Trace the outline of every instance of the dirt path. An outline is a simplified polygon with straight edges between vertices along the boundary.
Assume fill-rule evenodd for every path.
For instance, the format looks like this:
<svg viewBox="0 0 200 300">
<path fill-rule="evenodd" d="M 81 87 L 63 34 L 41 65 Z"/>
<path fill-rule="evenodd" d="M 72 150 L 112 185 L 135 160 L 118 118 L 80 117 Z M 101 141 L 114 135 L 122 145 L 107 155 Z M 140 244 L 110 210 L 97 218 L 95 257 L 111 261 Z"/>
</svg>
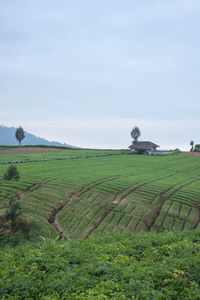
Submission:
<svg viewBox="0 0 200 300">
<path fill-rule="evenodd" d="M 91 182 L 87 187 L 87 189 L 85 189 L 85 186 L 82 186 L 79 190 L 72 193 L 70 197 L 68 197 L 62 201 L 55 207 L 52 210 L 48 219 L 48 222 L 52 224 L 59 233 L 59 239 L 63 237 L 63 235 L 64 229 L 60 227 L 58 222 L 56 219 L 57 214 L 63 210 L 67 203 L 71 202 L 74 198 L 78 198 L 79 199 L 78 202 L 80 202 L 81 201 L 80 196 L 87 192 L 93 188 L 104 182 L 108 180 L 113 180 L 117 178 L 119 176 L 114 176 L 116 177 L 106 178 L 105 178 Z M 65 239 L 67 239 L 68 234 L 65 234 Z M 71 208 L 72 209 L 77 203 Z"/>
<path fill-rule="evenodd" d="M 191 206 L 188 210 L 188 213 L 184 220 L 183 224 L 182 225 L 181 230 L 184 230 L 184 228 L 190 215 L 192 211 L 192 207 Z"/>
<path fill-rule="evenodd" d="M 17 194 L 17 200 L 20 200 L 28 194 L 33 192 L 46 184 L 49 181 L 43 181 L 41 182 L 37 182 L 30 185 L 26 190 L 22 191 L 21 192 Z"/>
<path fill-rule="evenodd" d="M 181 154 L 185 155 L 196 156 L 200 156 L 200 152 L 189 152 L 183 151 L 185 152 L 181 152 Z"/>
<path fill-rule="evenodd" d="M 96 223 L 96 224 L 92 226 L 85 236 L 82 238 L 84 239 L 88 238 L 92 233 L 95 229 L 96 230 L 105 219 L 111 211 L 112 211 L 121 203 L 132 193 L 136 191 L 140 188 L 148 184 L 158 180 L 161 179 L 175 175 L 173 174 L 168 174 L 170 175 L 159 177 L 157 177 L 142 183 L 133 188 L 134 189 L 129 190 L 130 186 L 121 193 L 116 193 L 112 200 L 111 205 L 107 210 Z M 120 197 L 120 194 L 122 194 L 124 195 Z M 125 195 L 124 193 L 125 191 Z"/>
<path fill-rule="evenodd" d="M 65 152 L 72 151 L 71 149 L 54 148 L 42 147 L 17 147 L 19 148 L 4 149 L 0 149 L 0 155 L 20 154 L 24 154 L 41 153 L 56 152 L 67 151 Z"/>
<path fill-rule="evenodd" d="M 161 193 L 158 201 L 155 207 L 151 210 L 149 214 L 144 221 L 144 223 L 146 227 L 147 230 L 149 231 L 154 224 L 157 218 L 160 214 L 165 201 L 171 200 L 174 195 L 179 191 L 185 187 L 191 184 L 196 181 L 199 181 L 200 179 L 199 177 L 192 180 L 189 180 L 189 182 L 187 182 L 188 180 L 183 181 L 182 184 L 183 182 L 185 183 L 180 185 L 180 186 L 166 197 L 164 196 L 165 194 L 179 184 L 176 184 L 172 186 L 168 189 L 164 191 Z M 195 220 L 198 218 L 197 216 Z"/>
<path fill-rule="evenodd" d="M 77 191 L 73 194 L 71 195 L 75 195 L 75 199 L 76 197 L 78 200 L 75 204 L 71 206 L 67 213 L 71 212 L 74 208 L 82 199 L 80 199 L 80 196 L 82 196 L 89 191 L 101 184 L 107 181 L 111 181 L 114 180 L 120 176 L 115 176 L 113 177 L 109 177 L 98 180 L 92 182 L 87 185 L 87 188 L 84 187 L 86 186 L 81 187 L 81 189 Z M 62 208 L 63 210 L 64 206 L 74 198 L 69 197 L 69 199 L 66 199 L 66 203 L 63 202 L 63 206 Z M 71 222 L 75 216 L 75 214 L 72 219 L 69 221 Z M 65 224 L 65 229 L 66 227 L 69 224 Z M 62 218 L 60 218 L 59 221 L 62 221 Z M 60 210 L 58 212 L 62 210 L 60 209 Z"/>
<path fill-rule="evenodd" d="M 196 207 L 196 212 L 194 218 L 191 223 L 190 228 L 191 229 L 195 229 L 198 225 L 200 221 L 200 203 L 198 203 Z"/>
</svg>

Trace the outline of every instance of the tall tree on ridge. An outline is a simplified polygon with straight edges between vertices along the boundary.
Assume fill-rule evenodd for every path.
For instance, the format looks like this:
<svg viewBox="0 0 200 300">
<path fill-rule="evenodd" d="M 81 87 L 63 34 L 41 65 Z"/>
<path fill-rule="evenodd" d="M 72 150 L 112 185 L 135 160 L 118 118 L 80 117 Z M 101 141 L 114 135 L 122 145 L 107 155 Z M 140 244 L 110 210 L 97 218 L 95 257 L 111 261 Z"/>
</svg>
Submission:
<svg viewBox="0 0 200 300">
<path fill-rule="evenodd" d="M 22 127 L 20 125 L 19 129 L 18 127 L 15 133 L 15 136 L 18 141 L 20 146 L 21 146 L 21 142 L 25 137 L 24 131 Z"/>
</svg>

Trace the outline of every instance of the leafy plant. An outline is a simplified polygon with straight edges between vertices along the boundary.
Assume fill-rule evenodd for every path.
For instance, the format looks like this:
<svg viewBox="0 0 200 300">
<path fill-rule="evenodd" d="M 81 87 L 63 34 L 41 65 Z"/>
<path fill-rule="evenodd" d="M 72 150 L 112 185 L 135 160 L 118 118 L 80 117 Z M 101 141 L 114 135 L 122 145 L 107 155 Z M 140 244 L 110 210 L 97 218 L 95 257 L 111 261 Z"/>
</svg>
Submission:
<svg viewBox="0 0 200 300">
<path fill-rule="evenodd" d="M 194 152 L 200 152 L 200 144 L 196 144 L 194 150 Z"/>
<path fill-rule="evenodd" d="M 1 266 L 0 275 L 0 299 L 7 299 L 95 299 L 139 299 L 143 300 L 166 299 L 186 299 L 195 300 L 199 299 L 200 288 L 199 284 L 200 272 L 200 258 L 199 245 L 200 241 L 199 230 L 194 231 L 174 232 L 158 234 L 154 233 L 143 233 L 132 235 L 107 235 L 96 237 L 91 237 L 84 241 L 78 240 L 59 242 L 48 240 L 38 243 L 22 245 L 18 247 L 1 249 L 0 262 Z"/>
<path fill-rule="evenodd" d="M 18 180 L 20 178 L 19 173 L 19 171 L 18 171 L 16 166 L 13 165 L 9 166 L 9 167 L 7 171 L 4 175 L 3 178 L 5 180 L 11 180 L 13 179 Z"/>
<path fill-rule="evenodd" d="M 6 213 L 5 217 L 7 221 L 10 221 L 11 226 L 11 230 L 13 231 L 17 230 L 19 225 L 21 216 L 22 216 L 22 212 L 20 204 L 15 200 L 12 200 L 10 204 L 10 206 Z"/>
<path fill-rule="evenodd" d="M 145 150 L 143 149 L 138 149 L 137 152 L 137 154 L 144 154 L 145 152 Z"/>
</svg>

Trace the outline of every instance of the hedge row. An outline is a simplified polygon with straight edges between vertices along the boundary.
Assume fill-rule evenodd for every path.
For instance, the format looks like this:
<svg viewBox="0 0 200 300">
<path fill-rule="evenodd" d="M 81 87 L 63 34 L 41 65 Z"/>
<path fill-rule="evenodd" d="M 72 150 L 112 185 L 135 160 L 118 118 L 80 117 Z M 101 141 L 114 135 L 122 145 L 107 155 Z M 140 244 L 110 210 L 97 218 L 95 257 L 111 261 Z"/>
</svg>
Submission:
<svg viewBox="0 0 200 300">
<path fill-rule="evenodd" d="M 11 164 L 22 163 L 39 162 L 49 161 L 60 160 L 65 160 L 76 159 L 89 158 L 104 157 L 108 156 L 121 155 L 125 153 L 116 153 L 110 154 L 112 153 L 107 153 L 105 154 L 92 155 L 80 156 L 64 157 L 56 158 L 40 159 L 28 159 L 12 161 L 0 161 L 0 164 Z"/>
</svg>

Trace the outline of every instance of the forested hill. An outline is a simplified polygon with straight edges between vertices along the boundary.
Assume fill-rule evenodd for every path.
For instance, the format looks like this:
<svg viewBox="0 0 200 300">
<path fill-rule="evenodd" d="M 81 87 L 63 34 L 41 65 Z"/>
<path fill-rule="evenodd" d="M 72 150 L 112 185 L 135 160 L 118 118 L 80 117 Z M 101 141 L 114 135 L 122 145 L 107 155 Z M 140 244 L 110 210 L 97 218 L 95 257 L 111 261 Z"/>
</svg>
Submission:
<svg viewBox="0 0 200 300">
<path fill-rule="evenodd" d="M 43 138 L 38 137 L 32 134 L 25 131 L 25 137 L 22 141 L 22 145 L 42 145 L 57 146 L 74 147 L 72 146 L 67 144 L 63 144 L 58 142 L 53 141 L 51 142 Z M 0 125 L 0 145 L 18 145 L 18 142 L 15 137 L 16 128 L 12 127 L 8 127 Z"/>
</svg>

